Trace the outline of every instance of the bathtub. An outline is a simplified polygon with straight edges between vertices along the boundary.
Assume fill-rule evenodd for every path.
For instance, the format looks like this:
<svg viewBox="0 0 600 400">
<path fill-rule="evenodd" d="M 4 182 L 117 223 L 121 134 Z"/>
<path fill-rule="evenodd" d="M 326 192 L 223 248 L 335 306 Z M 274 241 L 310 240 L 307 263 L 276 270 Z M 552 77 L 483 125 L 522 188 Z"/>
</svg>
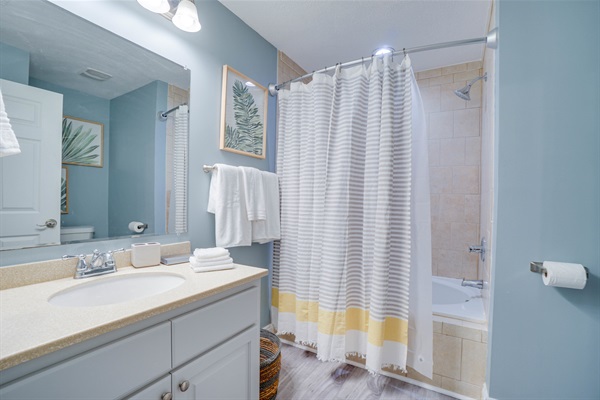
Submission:
<svg viewBox="0 0 600 400">
<path fill-rule="evenodd" d="M 436 316 L 455 319 L 461 321 L 466 321 L 477 324 L 486 324 L 486 320 L 481 293 L 480 289 L 461 286 L 461 279 L 447 278 L 434 276 L 432 279 L 432 310 L 434 317 L 434 321 Z"/>
</svg>

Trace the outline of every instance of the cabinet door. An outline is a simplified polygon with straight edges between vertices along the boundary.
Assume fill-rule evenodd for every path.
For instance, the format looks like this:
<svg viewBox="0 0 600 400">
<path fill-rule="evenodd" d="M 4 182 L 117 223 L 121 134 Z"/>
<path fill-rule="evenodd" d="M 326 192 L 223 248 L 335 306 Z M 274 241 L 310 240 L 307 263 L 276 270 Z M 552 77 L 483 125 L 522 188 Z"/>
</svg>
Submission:
<svg viewBox="0 0 600 400">
<path fill-rule="evenodd" d="M 0 389 L 0 400 L 33 400 L 37 399 L 84 400 L 112 399 L 121 398 L 126 394 L 168 373 L 171 367 L 171 350 L 170 322 L 166 322 L 82 354 L 64 362 L 59 363 L 14 383 L 5 386 Z"/>
<path fill-rule="evenodd" d="M 126 400 L 164 400 L 169 398 L 168 396 L 171 392 L 171 375 L 169 374 L 158 381 L 140 391 L 133 395 L 126 398 Z"/>
<path fill-rule="evenodd" d="M 260 362 L 259 349 L 259 332 L 257 327 L 252 327 L 212 350 L 173 372 L 172 376 L 173 388 L 173 400 L 184 400 L 209 399 L 213 400 L 226 399 L 258 399 L 259 393 L 259 366 Z"/>
</svg>

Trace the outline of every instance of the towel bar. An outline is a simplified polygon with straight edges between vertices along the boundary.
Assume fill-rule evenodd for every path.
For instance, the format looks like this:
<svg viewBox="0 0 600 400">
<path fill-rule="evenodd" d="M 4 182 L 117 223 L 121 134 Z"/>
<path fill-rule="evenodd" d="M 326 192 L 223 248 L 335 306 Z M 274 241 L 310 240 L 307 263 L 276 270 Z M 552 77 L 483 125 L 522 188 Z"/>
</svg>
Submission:
<svg viewBox="0 0 600 400">
<path fill-rule="evenodd" d="M 203 170 L 206 174 L 207 173 L 211 172 L 218 168 L 216 166 L 204 165 L 203 166 Z"/>
</svg>

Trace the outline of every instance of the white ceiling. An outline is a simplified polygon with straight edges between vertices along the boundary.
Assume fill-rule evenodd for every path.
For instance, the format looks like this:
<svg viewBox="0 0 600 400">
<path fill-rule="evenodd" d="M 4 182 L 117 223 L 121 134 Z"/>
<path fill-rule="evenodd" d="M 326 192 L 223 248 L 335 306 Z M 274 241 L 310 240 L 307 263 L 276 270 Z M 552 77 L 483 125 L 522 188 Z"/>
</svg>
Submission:
<svg viewBox="0 0 600 400">
<path fill-rule="evenodd" d="M 397 50 L 438 43 L 486 36 L 492 0 L 401 0 L 389 1 L 367 0 L 338 0 L 334 1 L 314 0 L 261 0 L 218 0 L 274 46 L 285 53 L 307 71 L 318 70 L 335 64 L 370 56 L 374 49 L 387 45 Z M 483 55 L 484 45 L 478 44 L 454 48 L 415 53 L 411 57 L 415 71 L 481 60 Z"/>
</svg>

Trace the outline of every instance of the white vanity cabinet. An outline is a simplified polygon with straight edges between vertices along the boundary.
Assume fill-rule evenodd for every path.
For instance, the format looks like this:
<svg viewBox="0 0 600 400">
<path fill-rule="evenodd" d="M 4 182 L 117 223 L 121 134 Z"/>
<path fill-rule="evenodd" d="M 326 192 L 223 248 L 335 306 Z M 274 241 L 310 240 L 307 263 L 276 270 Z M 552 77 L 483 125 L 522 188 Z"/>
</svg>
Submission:
<svg viewBox="0 0 600 400">
<path fill-rule="evenodd" d="M 9 382 L 0 388 L 0 400 L 27 399 L 75 399 L 80 400 L 121 399 L 144 400 L 213 399 L 259 399 L 259 320 L 260 282 L 256 282 L 223 292 L 214 300 L 207 298 L 164 314 L 164 318 L 154 317 L 155 324 L 66 359 Z"/>
</svg>

